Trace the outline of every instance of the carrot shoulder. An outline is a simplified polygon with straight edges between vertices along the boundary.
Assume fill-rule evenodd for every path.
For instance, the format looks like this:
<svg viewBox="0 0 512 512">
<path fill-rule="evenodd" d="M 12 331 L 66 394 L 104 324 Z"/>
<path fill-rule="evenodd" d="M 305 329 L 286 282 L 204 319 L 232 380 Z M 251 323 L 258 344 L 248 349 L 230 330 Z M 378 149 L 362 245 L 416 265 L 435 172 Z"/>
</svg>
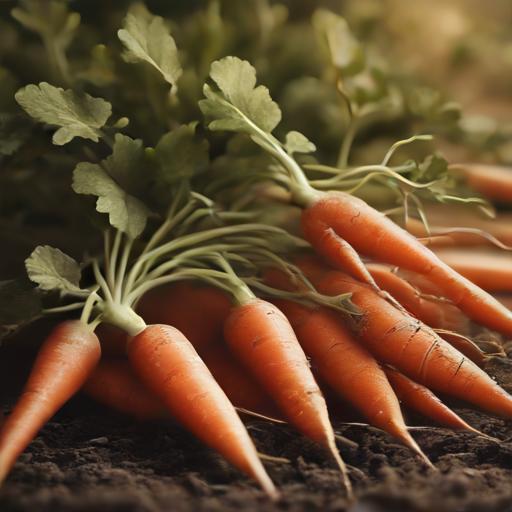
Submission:
<svg viewBox="0 0 512 512">
<path fill-rule="evenodd" d="M 425 275 L 440 288 L 443 294 L 475 321 L 508 335 L 512 335 L 512 313 L 492 297 L 470 281 L 459 274 L 440 259 L 420 242 L 385 216 L 360 199 L 342 192 L 331 192 L 322 195 L 302 212 L 302 227 L 305 235 L 317 252 L 323 256 L 334 266 L 340 266 L 338 253 L 340 246 L 335 237 L 331 236 L 332 232 L 339 238 L 347 242 L 358 252 L 379 261 L 392 264 Z"/>
<path fill-rule="evenodd" d="M 26 385 L 12 412 L 3 425 L 0 434 L 0 483 L 4 479 L 18 457 L 33 439 L 41 428 L 82 386 L 98 362 L 101 354 L 99 340 L 86 324 L 76 320 L 62 322 L 55 328 L 44 342 L 38 354 Z"/>
<path fill-rule="evenodd" d="M 157 324 L 148 326 L 128 342 L 128 355 L 132 366 L 144 384 L 158 397 L 177 420 L 206 444 L 216 450 L 235 466 L 259 482 L 262 488 L 272 497 L 277 497 L 277 491 L 262 465 L 255 448 L 243 424 L 233 406 L 191 344 L 180 331 L 170 326 Z"/>
</svg>

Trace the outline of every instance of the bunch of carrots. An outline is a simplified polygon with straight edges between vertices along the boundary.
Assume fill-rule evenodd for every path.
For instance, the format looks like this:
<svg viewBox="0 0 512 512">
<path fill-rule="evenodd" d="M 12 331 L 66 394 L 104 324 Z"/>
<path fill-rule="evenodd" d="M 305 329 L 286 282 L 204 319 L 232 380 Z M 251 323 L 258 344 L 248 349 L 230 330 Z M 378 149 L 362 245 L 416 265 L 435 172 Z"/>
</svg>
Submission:
<svg viewBox="0 0 512 512">
<path fill-rule="evenodd" d="M 362 169 L 348 166 L 348 142 L 339 167 L 322 166 L 302 157 L 315 151 L 315 145 L 299 132 L 289 132 L 283 142 L 274 133 L 282 114 L 266 88 L 258 84 L 254 67 L 235 56 L 213 61 L 199 106 L 205 121 L 205 130 L 231 133 L 260 154 L 260 166 L 240 173 L 235 167 L 219 177 L 218 164 L 209 162 L 206 136 L 193 124 L 183 125 L 167 133 L 155 148 L 143 148 L 143 142 L 115 132 L 121 124 L 94 128 L 93 137 L 104 142 L 108 157 L 77 164 L 73 177 L 73 191 L 96 198 L 96 211 L 102 216 L 100 250 L 79 263 L 55 247 L 38 246 L 25 262 L 28 275 L 43 300 L 59 300 L 59 304 L 41 309 L 41 314 L 67 314 L 42 345 L 25 388 L 0 430 L 0 482 L 6 478 L 20 454 L 59 408 L 80 390 L 106 405 L 140 419 L 172 418 L 250 477 L 274 500 L 279 496 L 240 417 L 241 412 L 286 422 L 327 450 L 338 466 L 347 495 L 352 496 L 350 476 L 338 450 L 330 417 L 341 404 L 326 404 L 323 389 L 331 389 L 339 399 L 351 404 L 370 423 L 400 440 L 429 467 L 433 465 L 409 433 L 400 403 L 441 425 L 482 435 L 447 406 L 433 393 L 456 397 L 492 414 L 512 419 L 512 398 L 482 368 L 487 356 L 470 338 L 476 324 L 512 338 L 512 310 L 487 292 L 512 292 L 511 266 L 491 257 L 479 260 L 480 271 L 469 253 L 459 256 L 462 244 L 476 239 L 506 245 L 508 241 L 497 234 L 482 235 L 486 228 L 470 226 L 453 234 L 440 226 L 408 225 L 406 229 L 356 195 L 354 181 L 389 180 L 412 196 L 417 189 L 429 188 L 402 176 L 410 167 L 392 168 L 388 162 L 401 143 L 392 147 L 381 164 Z M 449 172 L 461 173 L 469 186 L 491 199 L 510 201 L 510 171 L 460 165 Z M 66 118 L 46 115 L 33 100 L 51 94 L 77 102 L 77 93 L 42 84 L 27 86 L 15 95 L 20 106 L 35 119 L 62 131 Z M 300 229 L 274 225 L 266 219 L 264 210 L 270 203 L 283 211 L 292 208 Z M 204 173 L 177 173 L 171 164 L 176 153 L 184 167 L 203 153 L 208 162 Z M 134 13 L 119 36 L 138 63 L 129 34 Z M 428 244 L 439 238 L 452 240 L 457 249 L 432 250 Z M 142 174 L 161 176 L 162 168 L 176 174 L 145 184 Z M 100 99 L 83 96 L 79 107 L 95 109 Z M 158 18 L 146 13 L 143 22 L 158 25 Z M 186 159 L 179 153 L 181 144 L 191 151 Z M 140 167 L 133 169 L 130 163 L 140 155 Z M 71 136 L 87 137 L 85 130 Z"/>
</svg>

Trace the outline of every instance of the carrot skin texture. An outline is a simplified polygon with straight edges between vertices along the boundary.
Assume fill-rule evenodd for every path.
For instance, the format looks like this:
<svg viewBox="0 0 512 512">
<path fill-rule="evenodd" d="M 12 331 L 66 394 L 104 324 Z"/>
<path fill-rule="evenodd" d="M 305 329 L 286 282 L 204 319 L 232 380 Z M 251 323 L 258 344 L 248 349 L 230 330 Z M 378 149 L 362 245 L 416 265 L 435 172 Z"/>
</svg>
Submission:
<svg viewBox="0 0 512 512">
<path fill-rule="evenodd" d="M 394 307 L 367 286 L 338 271 L 328 271 L 320 278 L 317 267 L 316 278 L 310 277 L 320 292 L 330 295 L 351 292 L 353 301 L 364 313 L 351 323 L 358 337 L 378 360 L 394 367 L 413 380 L 430 388 L 475 404 L 483 409 L 503 417 L 512 418 L 512 397 L 507 393 L 482 370 L 447 342 L 441 338 L 430 328 Z M 316 265 L 310 261 L 300 267 L 308 276 L 307 267 Z"/>
<path fill-rule="evenodd" d="M 424 457 L 414 440 L 410 435 L 404 422 L 399 402 L 384 372 L 375 359 L 353 336 L 344 325 L 336 313 L 325 308 L 311 309 L 295 302 L 284 300 L 275 300 L 276 305 L 286 314 L 300 342 L 315 369 L 334 391 L 361 412 L 371 424 L 393 435 Z"/>
<path fill-rule="evenodd" d="M 290 324 L 283 313 L 274 305 L 260 299 L 255 299 L 248 303 L 234 308 L 225 323 L 225 339 L 235 355 L 255 377 L 273 398 L 292 425 L 308 437 L 324 445 L 328 444 L 334 437 L 328 416 L 325 400 L 312 374 L 306 357 Z"/>
<path fill-rule="evenodd" d="M 326 258 L 331 264 L 341 269 L 339 252 L 340 246 L 332 236 L 332 232 L 350 244 L 358 252 L 369 257 L 426 275 L 442 290 L 443 294 L 475 321 L 507 335 L 512 335 L 512 314 L 490 295 L 456 272 L 416 239 L 385 216 L 360 199 L 343 192 L 330 192 L 323 195 L 302 212 L 302 228 L 305 236 L 319 254 Z"/>
<path fill-rule="evenodd" d="M 399 399 L 405 406 L 418 412 L 424 416 L 440 424 L 456 429 L 460 429 L 476 431 L 447 406 L 427 388 L 413 381 L 394 369 L 387 367 L 385 372 L 393 388 Z"/>
<path fill-rule="evenodd" d="M 431 327 L 458 331 L 467 329 L 468 321 L 459 309 L 452 305 L 433 302 L 422 298 L 420 292 L 404 279 L 393 272 L 389 268 L 379 264 L 367 264 L 367 268 L 379 287 L 389 293 L 412 315 Z"/>
<path fill-rule="evenodd" d="M 27 382 L 20 397 L 13 410 L 3 425 L 0 434 L 0 483 L 5 478 L 18 457 L 35 437 L 37 433 L 44 425 L 82 386 L 100 359 L 101 350 L 98 338 L 85 324 L 77 320 L 61 322 L 45 340 L 39 351 Z"/>
<path fill-rule="evenodd" d="M 178 421 L 206 444 L 217 451 L 236 467 L 259 482 L 268 495 L 275 498 L 279 495 L 262 465 L 255 448 L 243 424 L 233 406 L 191 344 L 183 334 L 175 328 L 167 325 L 156 324 L 148 326 L 128 342 L 128 355 L 132 366 L 141 380 L 165 405 L 168 410 Z"/>
<path fill-rule="evenodd" d="M 107 406 L 122 413 L 130 415 L 140 420 L 154 420 L 169 417 L 163 404 L 150 392 L 143 385 L 133 371 L 128 361 L 121 359 L 102 359 L 90 376 L 82 389 L 86 395 Z"/>
</svg>

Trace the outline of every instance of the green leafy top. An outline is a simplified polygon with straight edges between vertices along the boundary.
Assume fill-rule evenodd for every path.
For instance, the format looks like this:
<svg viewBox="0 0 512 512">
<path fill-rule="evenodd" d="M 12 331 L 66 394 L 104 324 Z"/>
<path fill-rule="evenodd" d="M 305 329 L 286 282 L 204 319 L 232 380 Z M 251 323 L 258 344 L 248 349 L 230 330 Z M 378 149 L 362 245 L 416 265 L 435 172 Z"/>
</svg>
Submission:
<svg viewBox="0 0 512 512">
<path fill-rule="evenodd" d="M 75 260 L 58 249 L 48 246 L 38 246 L 26 260 L 25 264 L 29 278 L 38 285 L 41 290 L 48 291 L 58 290 L 62 295 L 69 294 L 80 294 L 84 292 L 80 289 L 81 270 L 78 264 Z"/>
<path fill-rule="evenodd" d="M 43 82 L 38 85 L 28 85 L 17 92 L 15 96 L 16 100 L 26 112 L 38 121 L 60 127 L 53 135 L 53 143 L 57 145 L 63 145 L 69 142 L 75 137 L 80 137 L 97 142 L 101 135 L 101 129 L 111 115 L 112 109 L 110 103 L 100 98 L 95 98 L 87 94 L 79 94 L 72 90 L 64 90 Z"/>
<path fill-rule="evenodd" d="M 152 15 L 142 4 L 135 4 L 128 13 L 124 21 L 124 28 L 118 31 L 118 36 L 126 48 L 123 57 L 128 62 L 146 62 L 156 69 L 171 86 L 175 86 L 182 73 L 182 69 L 178 57 L 178 52 L 175 42 L 161 17 Z"/>
<path fill-rule="evenodd" d="M 203 90 L 207 99 L 199 101 L 199 105 L 204 115 L 210 119 L 209 128 L 215 130 L 244 131 L 252 134 L 251 122 L 266 133 L 272 132 L 281 119 L 281 112 L 278 105 L 271 98 L 268 89 L 262 85 L 256 86 L 256 71 L 250 63 L 235 57 L 227 57 L 212 63 L 210 76 L 220 91 L 216 92 L 206 83 Z"/>
</svg>

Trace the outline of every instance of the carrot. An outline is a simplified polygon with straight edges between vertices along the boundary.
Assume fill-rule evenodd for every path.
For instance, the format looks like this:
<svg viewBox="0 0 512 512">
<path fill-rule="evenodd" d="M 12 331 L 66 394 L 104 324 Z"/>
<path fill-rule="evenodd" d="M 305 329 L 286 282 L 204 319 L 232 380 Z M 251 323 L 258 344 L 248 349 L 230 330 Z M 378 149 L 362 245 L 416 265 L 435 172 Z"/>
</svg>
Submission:
<svg viewBox="0 0 512 512">
<path fill-rule="evenodd" d="M 347 474 L 345 465 L 338 453 L 335 443 L 334 433 L 330 423 L 325 400 L 311 372 L 305 355 L 290 324 L 283 313 L 275 305 L 260 299 L 254 298 L 233 308 L 225 324 L 225 339 L 235 355 L 246 367 L 275 401 L 289 422 L 307 437 L 326 447 L 333 455 L 341 470 L 347 491 L 351 495 L 351 486 Z"/>
<path fill-rule="evenodd" d="M 512 397 L 508 394 L 481 369 L 440 337 L 430 328 L 391 305 L 370 287 L 357 281 L 339 271 L 326 271 L 323 276 L 314 278 L 308 272 L 307 267 L 312 265 L 312 261 L 306 261 L 300 266 L 315 284 L 320 292 L 332 295 L 343 293 L 352 293 L 351 301 L 364 313 L 352 321 L 352 325 L 358 337 L 378 360 L 394 367 L 415 381 L 427 387 L 470 402 L 488 411 L 507 418 L 512 418 Z"/>
<path fill-rule="evenodd" d="M 215 342 L 222 337 L 224 322 L 228 315 L 232 305 L 229 295 L 217 288 L 188 281 L 181 281 L 170 285 L 162 286 L 151 291 L 145 295 L 139 303 L 137 309 L 140 314 L 148 324 L 155 324 L 159 323 L 172 325 L 182 332 L 198 350 Z"/>
<path fill-rule="evenodd" d="M 259 458 L 256 450 L 244 426 L 231 403 L 213 377 L 187 338 L 176 328 L 166 325 L 157 324 L 148 326 L 128 342 L 128 355 L 133 368 L 141 380 L 155 396 L 159 397 L 169 411 L 177 420 L 206 444 L 216 450 L 235 466 L 256 480 L 270 497 L 277 498 L 278 494 Z"/>
<path fill-rule="evenodd" d="M 118 411 L 135 417 L 141 420 L 150 420 L 163 418 L 168 416 L 162 403 L 144 387 L 131 368 L 127 360 L 117 359 L 102 359 L 89 378 L 82 389 L 86 395 L 107 406 Z"/>
<path fill-rule="evenodd" d="M 435 395 L 427 388 L 411 380 L 393 368 L 386 367 L 385 372 L 396 394 L 401 402 L 406 406 L 435 421 L 440 424 L 456 429 L 470 430 L 476 433 L 480 433 L 468 424 L 447 406 Z"/>
<path fill-rule="evenodd" d="M 343 262 L 338 256 L 342 243 L 339 239 L 347 242 L 359 253 L 383 262 L 399 266 L 425 275 L 441 289 L 443 294 L 475 321 L 505 334 L 512 335 L 512 313 L 491 296 L 452 269 L 416 239 L 385 216 L 360 199 L 343 192 L 331 192 L 316 196 L 302 212 L 302 228 L 306 237 L 318 253 L 325 257 L 332 264 L 340 268 Z"/>
<path fill-rule="evenodd" d="M 33 439 L 41 428 L 58 410 L 66 402 L 80 389 L 98 362 L 101 352 L 99 340 L 87 325 L 77 320 L 61 322 L 45 340 L 38 354 L 22 394 L 0 432 L 0 482 L 3 481 L 18 457 Z"/>
<path fill-rule="evenodd" d="M 508 253 L 502 253 L 495 251 L 479 251 L 473 250 L 469 251 L 460 249 L 444 249 L 435 251 L 439 258 L 455 270 L 477 285 L 486 290 L 492 292 L 512 292 L 512 256 Z"/>
<path fill-rule="evenodd" d="M 507 167 L 495 165 L 475 164 L 464 163 L 466 164 L 452 164 L 449 168 L 454 174 L 463 176 L 469 186 L 483 195 L 492 200 L 507 203 L 512 203 L 512 169 Z"/>
<path fill-rule="evenodd" d="M 225 344 L 223 340 L 219 340 L 217 343 L 198 353 L 201 357 L 211 372 L 217 382 L 225 392 L 229 399 L 235 406 L 270 417 L 277 418 L 281 416 L 277 409 L 275 404 L 271 398 L 262 388 L 252 376 L 244 370 Z"/>
<path fill-rule="evenodd" d="M 481 367 L 483 367 L 486 361 L 486 354 L 480 349 L 478 345 L 469 338 L 456 332 L 439 329 L 434 330 L 442 339 L 446 341 L 457 350 L 476 364 Z"/>
<path fill-rule="evenodd" d="M 371 424 L 389 433 L 399 439 L 417 453 L 430 466 L 430 462 L 409 433 L 403 419 L 398 400 L 383 371 L 373 356 L 358 343 L 353 336 L 345 327 L 337 314 L 323 307 L 312 309 L 291 301 L 276 299 L 275 304 L 284 312 L 291 324 L 303 348 L 317 372 L 335 392 L 361 412 Z"/>
<path fill-rule="evenodd" d="M 463 331 L 467 330 L 468 324 L 467 318 L 463 315 L 459 309 L 450 304 L 431 301 L 423 298 L 418 290 L 404 279 L 385 266 L 380 264 L 370 263 L 367 267 L 378 286 L 389 293 L 410 313 L 417 318 L 431 327 L 457 331 Z"/>
</svg>

